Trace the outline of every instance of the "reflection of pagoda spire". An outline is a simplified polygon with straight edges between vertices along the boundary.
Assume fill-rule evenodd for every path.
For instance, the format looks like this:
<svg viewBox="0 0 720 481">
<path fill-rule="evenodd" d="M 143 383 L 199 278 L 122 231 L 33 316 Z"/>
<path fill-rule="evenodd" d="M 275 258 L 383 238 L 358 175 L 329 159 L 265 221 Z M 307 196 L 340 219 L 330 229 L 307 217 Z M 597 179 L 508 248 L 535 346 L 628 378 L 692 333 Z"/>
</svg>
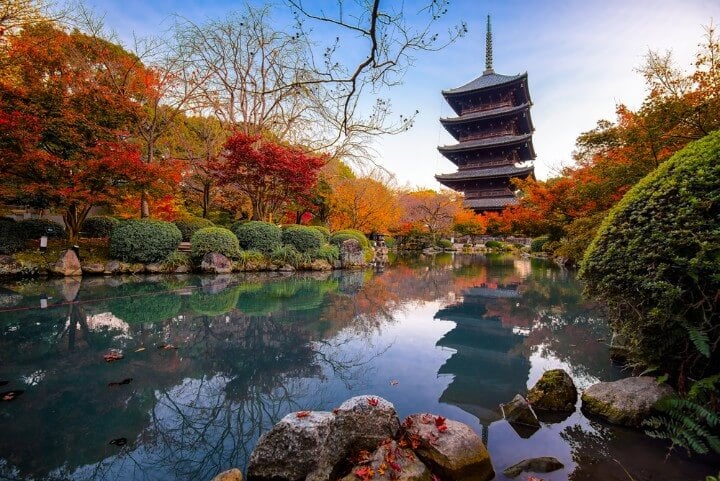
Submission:
<svg viewBox="0 0 720 481">
<path fill-rule="evenodd" d="M 525 384 L 530 368 L 530 361 L 515 349 L 523 344 L 522 336 L 503 326 L 499 317 L 486 317 L 485 298 L 520 297 L 515 286 L 498 286 L 498 288 L 482 287 L 472 288 L 466 291 L 463 301 L 439 310 L 434 318 L 456 322 L 456 327 L 439 340 L 437 345 L 450 348 L 456 351 L 439 370 L 438 374 L 452 374 L 454 379 L 440 397 L 440 401 L 454 405 L 477 417 L 483 426 L 483 438 L 487 435 L 487 426 L 496 420 L 503 419 L 498 407 L 500 403 L 506 402 L 517 394 L 525 391 Z"/>
</svg>

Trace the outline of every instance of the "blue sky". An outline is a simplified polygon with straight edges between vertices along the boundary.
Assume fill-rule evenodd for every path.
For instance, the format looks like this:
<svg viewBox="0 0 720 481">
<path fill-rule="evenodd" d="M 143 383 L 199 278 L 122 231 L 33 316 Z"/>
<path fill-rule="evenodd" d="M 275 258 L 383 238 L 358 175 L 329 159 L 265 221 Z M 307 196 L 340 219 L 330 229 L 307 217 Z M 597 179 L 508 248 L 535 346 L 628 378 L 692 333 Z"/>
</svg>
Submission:
<svg viewBox="0 0 720 481">
<path fill-rule="evenodd" d="M 614 119 L 615 105 L 621 102 L 637 109 L 645 95 L 643 78 L 633 70 L 640 66 L 648 50 L 672 50 L 679 66 L 690 70 L 706 24 L 720 21 L 720 0 L 604 0 L 497 1 L 457 0 L 450 3 L 449 12 L 437 29 L 441 34 L 450 25 L 465 20 L 469 26 L 468 34 L 443 51 L 420 53 L 405 77 L 403 85 L 388 92 L 396 114 L 420 111 L 414 129 L 399 135 L 378 139 L 374 145 L 376 162 L 395 174 L 402 185 L 440 188 L 432 175 L 454 171 L 456 167 L 437 152 L 436 145 L 454 142 L 440 125 L 438 117 L 452 115 L 442 98 L 441 90 L 459 86 L 480 75 L 484 69 L 485 15 L 492 15 L 494 46 L 494 68 L 497 73 L 514 74 L 527 71 L 533 103 L 532 115 L 535 126 L 536 174 L 540 179 L 552 176 L 561 166 L 570 164 L 575 138 L 582 132 L 593 128 L 599 119 Z M 197 22 L 224 15 L 240 5 L 240 1 L 104 0 L 89 3 L 98 13 L 105 13 L 105 23 L 124 39 L 130 39 L 133 33 L 144 35 L 161 32 L 169 27 L 175 13 Z M 426 1 L 406 0 L 406 11 L 413 12 Z M 334 0 L 316 1 L 317 5 L 333 5 Z"/>
</svg>

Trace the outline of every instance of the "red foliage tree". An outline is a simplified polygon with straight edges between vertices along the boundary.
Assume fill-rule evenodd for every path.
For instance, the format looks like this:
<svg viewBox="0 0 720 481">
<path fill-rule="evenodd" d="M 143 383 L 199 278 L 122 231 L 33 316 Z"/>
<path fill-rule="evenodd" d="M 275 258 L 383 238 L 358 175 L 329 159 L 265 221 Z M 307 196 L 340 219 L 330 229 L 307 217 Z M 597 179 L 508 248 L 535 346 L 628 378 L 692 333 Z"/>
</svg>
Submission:
<svg viewBox="0 0 720 481">
<path fill-rule="evenodd" d="M 252 219 L 257 220 L 272 220 L 273 216 L 282 215 L 289 205 L 301 203 L 308 198 L 318 179 L 319 170 L 326 162 L 325 157 L 309 154 L 298 147 L 283 145 L 257 135 L 250 135 L 238 132 L 229 138 L 225 145 L 225 152 L 222 158 L 212 164 L 212 169 L 220 185 L 232 187 L 247 196 L 252 206 Z"/>
</svg>

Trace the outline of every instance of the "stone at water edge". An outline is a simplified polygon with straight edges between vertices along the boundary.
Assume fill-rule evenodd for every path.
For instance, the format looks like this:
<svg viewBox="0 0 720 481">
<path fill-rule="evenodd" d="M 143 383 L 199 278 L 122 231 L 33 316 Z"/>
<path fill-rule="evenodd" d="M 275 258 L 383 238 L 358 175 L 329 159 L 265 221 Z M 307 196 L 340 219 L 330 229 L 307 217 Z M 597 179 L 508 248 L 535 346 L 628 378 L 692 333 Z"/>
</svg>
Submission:
<svg viewBox="0 0 720 481">
<path fill-rule="evenodd" d="M 563 369 L 554 369 L 545 372 L 533 387 L 529 390 L 527 398 L 528 401 L 534 409 L 553 411 L 574 411 L 578 397 L 577 390 L 571 377 Z"/>
<path fill-rule="evenodd" d="M 119 272 L 121 268 L 120 263 L 120 262 L 116 260 L 112 260 L 110 261 L 109 261 L 105 264 L 103 273 L 106 274 L 114 274 Z"/>
<path fill-rule="evenodd" d="M 205 254 L 201 263 L 201 270 L 206 273 L 227 274 L 232 272 L 232 264 L 228 258 L 221 254 L 213 252 Z"/>
<path fill-rule="evenodd" d="M 343 447 L 348 453 L 364 449 L 372 451 L 383 441 L 388 438 L 395 438 L 399 431 L 400 425 L 394 405 L 383 398 L 372 396 L 363 395 L 348 399 L 333 411 L 335 415 L 330 441 L 331 445 Z"/>
<path fill-rule="evenodd" d="M 232 468 L 232 469 L 222 472 L 215 476 L 211 481 L 242 481 L 243 479 L 242 472 L 236 468 Z"/>
<path fill-rule="evenodd" d="M 335 416 L 329 412 L 310 412 L 308 413 L 289 413 L 268 432 L 262 435 L 250 457 L 247 472 L 247 481 L 294 480 L 317 480 L 328 479 L 336 463 L 341 460 L 342 453 L 337 452 L 337 448 L 327 443 Z"/>
<path fill-rule="evenodd" d="M 432 476 L 429 470 L 418 458 L 412 450 L 398 447 L 396 440 L 381 444 L 378 448 L 372 455 L 369 460 L 361 464 L 354 466 L 349 474 L 339 481 L 358 481 L 358 477 L 355 472 L 367 467 L 373 470 L 373 481 L 431 481 Z M 390 464 L 389 460 L 397 464 L 395 465 Z"/>
<path fill-rule="evenodd" d="M 73 250 L 69 249 L 63 253 L 55 264 L 51 268 L 52 272 L 59 275 L 68 276 L 82 276 L 82 268 L 79 259 Z"/>
<path fill-rule="evenodd" d="M 540 473 L 548 473 L 565 467 L 560 461 L 553 457 L 538 457 L 524 460 L 516 464 L 505 469 L 503 473 L 505 476 L 513 478 L 525 471 Z"/>
<path fill-rule="evenodd" d="M 105 270 L 105 266 L 103 263 L 99 263 L 86 263 L 82 265 L 82 269 L 83 273 L 94 274 L 103 274 Z"/>
<path fill-rule="evenodd" d="M 342 268 L 364 267 L 366 265 L 365 254 L 359 242 L 355 239 L 348 239 L 343 241 L 340 247 L 340 260 Z"/>
<path fill-rule="evenodd" d="M 494 478 L 494 472 L 489 454 L 480 437 L 468 426 L 462 423 L 446 419 L 443 423 L 446 427 L 444 431 L 439 431 L 435 421 L 438 417 L 428 413 L 410 415 L 402 424 L 406 435 L 412 440 L 418 440 L 419 444 L 415 451 L 419 458 L 436 474 L 443 480 L 462 481 L 486 481 Z"/>
<path fill-rule="evenodd" d="M 591 386 L 582 393 L 582 409 L 587 412 L 601 417 L 612 423 L 633 427 L 639 427 L 653 412 L 655 404 L 662 398 L 674 393 L 670 386 L 663 384 L 658 384 L 655 378 L 648 376 L 626 378 L 612 382 L 601 382 Z"/>
<path fill-rule="evenodd" d="M 532 408 L 525 398 L 518 394 L 508 403 L 500 405 L 504 417 L 510 424 L 520 437 L 524 438 L 529 438 L 540 428 L 540 424 Z"/>
</svg>

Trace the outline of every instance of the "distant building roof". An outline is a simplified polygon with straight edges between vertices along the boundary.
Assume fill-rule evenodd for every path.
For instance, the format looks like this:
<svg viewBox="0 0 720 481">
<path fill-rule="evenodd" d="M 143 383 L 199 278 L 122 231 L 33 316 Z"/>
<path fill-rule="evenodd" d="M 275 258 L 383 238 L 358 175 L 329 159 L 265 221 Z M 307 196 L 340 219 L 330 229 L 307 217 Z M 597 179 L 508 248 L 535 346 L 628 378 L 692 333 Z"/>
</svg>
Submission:
<svg viewBox="0 0 720 481">
<path fill-rule="evenodd" d="M 481 119 L 497 117 L 513 113 L 520 112 L 530 107 L 530 103 L 524 103 L 517 106 L 511 106 L 464 114 L 460 116 L 443 118 L 440 119 L 441 123 L 446 124 L 462 123 Z"/>
<path fill-rule="evenodd" d="M 451 95 L 462 94 L 503 85 L 512 83 L 519 80 L 527 77 L 527 73 L 512 75 L 510 76 L 493 73 L 486 73 L 470 82 L 457 88 L 442 91 L 443 95 Z"/>
<path fill-rule="evenodd" d="M 504 208 L 505 206 L 518 204 L 518 200 L 514 197 L 503 197 L 499 198 L 490 198 L 468 199 L 464 200 L 464 205 L 466 208 L 477 209 L 487 209 L 485 210 Z"/>
<path fill-rule="evenodd" d="M 460 180 L 476 178 L 505 177 L 508 176 L 514 177 L 533 173 L 534 169 L 534 166 L 522 167 L 517 167 L 513 165 L 509 165 L 507 166 L 462 170 L 449 174 L 441 174 L 435 176 L 437 180 L 441 182 L 445 180 Z"/>
</svg>

